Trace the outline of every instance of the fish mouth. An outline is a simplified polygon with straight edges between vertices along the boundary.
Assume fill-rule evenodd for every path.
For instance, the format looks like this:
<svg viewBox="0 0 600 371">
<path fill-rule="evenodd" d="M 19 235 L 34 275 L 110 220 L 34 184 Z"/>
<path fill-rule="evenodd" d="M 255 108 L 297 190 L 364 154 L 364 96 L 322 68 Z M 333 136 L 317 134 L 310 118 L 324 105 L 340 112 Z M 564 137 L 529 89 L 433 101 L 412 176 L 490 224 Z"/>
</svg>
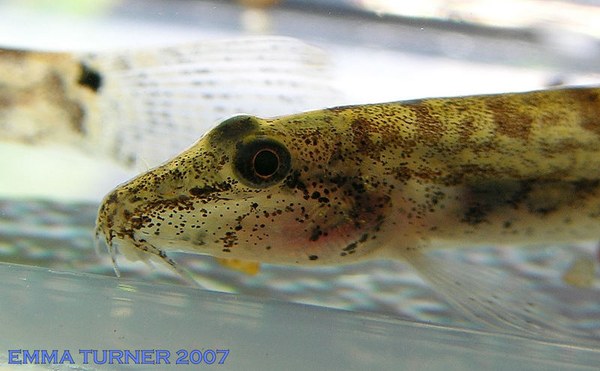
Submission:
<svg viewBox="0 0 600 371">
<path fill-rule="evenodd" d="M 111 260 L 112 266 L 116 276 L 120 278 L 120 271 L 118 267 L 116 256 L 116 249 L 113 245 L 112 240 L 113 239 L 106 236 L 100 225 L 96 224 L 94 231 L 94 247 L 97 255 L 101 255 L 101 244 L 104 243 Z"/>
<path fill-rule="evenodd" d="M 117 261 L 117 253 L 123 254 L 129 261 L 148 261 L 151 257 L 156 257 L 163 261 L 171 269 L 192 284 L 196 283 L 189 273 L 182 268 L 161 249 L 138 233 L 150 219 L 142 213 L 141 202 L 136 200 L 127 207 L 127 200 L 136 199 L 138 196 L 126 197 L 131 196 L 119 189 L 116 189 L 106 196 L 99 209 L 94 232 L 94 243 L 97 253 L 101 253 L 101 244 L 104 243 L 111 260 L 116 277 L 122 276 Z M 122 201 L 119 196 L 126 196 Z"/>
<path fill-rule="evenodd" d="M 176 224 L 175 220 L 168 217 L 169 214 L 181 215 L 187 213 L 197 213 L 215 203 L 223 205 L 231 203 L 233 199 L 226 194 L 233 188 L 229 183 L 219 182 L 186 186 L 181 184 L 176 187 L 160 188 L 153 187 L 150 181 L 142 175 L 118 187 L 105 196 L 99 208 L 94 231 L 95 245 L 97 251 L 101 251 L 101 244 L 104 243 L 111 259 L 115 273 L 119 276 L 117 261 L 117 252 L 124 255 L 131 260 L 147 259 L 154 255 L 167 262 L 170 266 L 174 267 L 174 262 L 167 257 L 164 249 L 177 250 L 169 241 L 176 238 L 172 229 L 167 224 Z M 216 219 L 199 217 L 211 222 Z M 169 230 L 168 234 L 164 234 L 165 230 Z M 147 185 L 142 188 L 140 184 Z"/>
<path fill-rule="evenodd" d="M 113 269 L 117 277 L 120 277 L 120 273 L 117 262 L 117 250 L 115 245 L 113 242 L 118 235 L 115 230 L 115 219 L 119 212 L 119 198 L 118 189 L 115 189 L 108 194 L 102 201 L 98 211 L 94 231 L 94 246 L 97 254 L 101 255 L 101 245 L 104 244 L 112 262 Z"/>
</svg>

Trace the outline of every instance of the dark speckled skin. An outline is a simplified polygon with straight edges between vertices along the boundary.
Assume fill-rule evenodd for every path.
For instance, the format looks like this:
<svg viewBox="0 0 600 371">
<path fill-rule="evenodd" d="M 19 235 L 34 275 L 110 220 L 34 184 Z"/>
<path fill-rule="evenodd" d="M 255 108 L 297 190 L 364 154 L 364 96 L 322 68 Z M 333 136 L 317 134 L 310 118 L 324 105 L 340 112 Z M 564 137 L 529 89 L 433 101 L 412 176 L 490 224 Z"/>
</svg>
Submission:
<svg viewBox="0 0 600 371">
<path fill-rule="evenodd" d="M 420 248 L 495 243 L 527 243 L 599 239 L 600 218 L 600 89 L 578 88 L 525 93 L 436 99 L 334 108 L 272 119 L 241 116 L 223 122 L 177 158 L 118 187 L 105 198 L 98 215 L 98 231 L 106 236 L 108 244 L 150 252 L 166 259 L 167 250 L 184 250 L 226 258 L 285 264 L 341 264 L 369 258 L 400 257 Z M 255 187 L 242 179 L 231 164 L 240 142 L 266 137 L 284 145 L 291 155 L 291 167 L 284 179 L 268 187 Z"/>
</svg>

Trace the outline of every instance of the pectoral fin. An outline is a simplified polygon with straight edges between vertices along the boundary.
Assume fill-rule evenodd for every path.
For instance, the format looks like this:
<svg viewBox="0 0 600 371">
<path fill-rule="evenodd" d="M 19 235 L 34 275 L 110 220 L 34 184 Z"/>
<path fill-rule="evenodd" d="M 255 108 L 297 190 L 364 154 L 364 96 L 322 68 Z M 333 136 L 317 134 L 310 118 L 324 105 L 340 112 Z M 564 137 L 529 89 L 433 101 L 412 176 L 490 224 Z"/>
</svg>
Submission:
<svg viewBox="0 0 600 371">
<path fill-rule="evenodd" d="M 247 261 L 235 259 L 220 258 L 216 258 L 217 262 L 221 265 L 227 268 L 241 272 L 250 275 L 256 275 L 260 270 L 260 263 L 251 261 Z"/>
<path fill-rule="evenodd" d="M 575 331 L 570 319 L 560 313 L 556 304 L 552 304 L 553 298 L 536 291 L 526 279 L 482 265 L 476 265 L 453 260 L 443 259 L 432 254 L 426 254 L 419 251 L 405 252 L 405 258 L 436 291 L 445 298 L 447 302 L 457 309 L 466 317 L 495 331 L 547 339 L 580 339 L 590 335 Z"/>
</svg>

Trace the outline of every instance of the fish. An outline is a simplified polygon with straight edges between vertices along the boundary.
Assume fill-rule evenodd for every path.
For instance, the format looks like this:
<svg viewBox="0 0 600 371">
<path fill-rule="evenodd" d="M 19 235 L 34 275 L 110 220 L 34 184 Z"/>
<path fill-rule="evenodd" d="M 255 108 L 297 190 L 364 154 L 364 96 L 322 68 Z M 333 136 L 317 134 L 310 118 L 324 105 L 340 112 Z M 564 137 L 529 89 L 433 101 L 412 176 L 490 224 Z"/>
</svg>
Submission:
<svg viewBox="0 0 600 371">
<path fill-rule="evenodd" d="M 160 260 L 183 275 L 188 274 L 168 255 L 175 251 L 211 255 L 234 267 L 246 262 L 251 271 L 262 263 L 303 266 L 351 264 L 366 260 L 389 259 L 408 262 L 435 289 L 470 318 L 482 319 L 495 328 L 555 335 L 569 330 L 567 325 L 516 277 L 500 277 L 484 267 L 452 264 L 429 254 L 437 249 L 474 247 L 485 245 L 565 243 L 600 240 L 600 87 L 570 87 L 529 92 L 426 99 L 389 103 L 343 106 L 269 118 L 240 114 L 224 120 L 179 155 L 119 186 L 107 195 L 99 207 L 95 237 L 105 241 L 116 268 L 116 251 L 133 260 Z"/>
<path fill-rule="evenodd" d="M 0 141 L 36 146 L 55 145 L 77 148 L 86 154 L 110 160 L 124 168 L 141 171 L 160 164 L 188 147 L 213 123 L 238 112 L 256 112 L 267 116 L 324 107 L 322 102 L 334 102 L 340 100 L 340 92 L 331 87 L 329 57 L 321 49 L 292 38 L 271 36 L 207 40 L 174 46 L 98 52 L 43 51 L 0 48 Z"/>
</svg>

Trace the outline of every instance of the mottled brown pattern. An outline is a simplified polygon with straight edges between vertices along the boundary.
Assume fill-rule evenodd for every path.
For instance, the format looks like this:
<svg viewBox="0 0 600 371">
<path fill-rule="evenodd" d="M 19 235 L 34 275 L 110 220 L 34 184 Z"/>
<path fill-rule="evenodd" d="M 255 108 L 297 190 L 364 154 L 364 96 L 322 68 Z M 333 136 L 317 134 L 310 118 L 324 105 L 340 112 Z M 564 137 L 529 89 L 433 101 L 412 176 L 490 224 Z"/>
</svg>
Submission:
<svg viewBox="0 0 600 371">
<path fill-rule="evenodd" d="M 473 134 L 475 130 L 474 119 L 471 117 L 467 117 L 463 119 L 462 119 L 458 128 L 458 131 L 460 136 L 461 142 L 465 142 L 470 141 Z"/>
<path fill-rule="evenodd" d="M 574 99 L 579 108 L 580 114 L 580 119 L 579 117 L 580 124 L 584 129 L 588 130 L 596 135 L 600 135 L 600 100 L 599 93 L 595 91 L 574 91 L 570 94 Z"/>
<path fill-rule="evenodd" d="M 350 126 L 353 134 L 353 144 L 357 150 L 373 159 L 379 159 L 380 155 L 386 144 L 381 142 L 376 142 L 372 139 L 372 135 L 379 132 L 378 127 L 374 125 L 368 120 L 361 117 L 353 121 Z"/>
<path fill-rule="evenodd" d="M 391 170 L 389 174 L 393 176 L 396 180 L 403 183 L 409 180 L 410 180 L 413 175 L 413 173 L 410 168 L 405 165 L 407 164 L 403 164 L 403 165 L 396 167 L 392 169 Z"/>
<path fill-rule="evenodd" d="M 494 122 L 497 134 L 505 135 L 511 138 L 524 140 L 528 139 L 532 128 L 533 118 L 527 113 L 527 107 L 517 106 L 513 100 L 502 97 L 494 97 L 486 102 L 487 107 L 494 114 Z"/>
<path fill-rule="evenodd" d="M 0 58 L 8 60 L 12 60 L 15 64 L 20 62 L 25 58 L 26 58 L 31 55 L 32 52 L 27 50 L 17 49 L 12 49 L 0 48 Z"/>
<path fill-rule="evenodd" d="M 7 91 L 0 86 L 0 110 L 4 110 L 5 109 L 13 106 L 14 104 L 14 98 L 12 93 Z"/>
<path fill-rule="evenodd" d="M 491 223 L 487 216 L 518 214 L 525 215 L 534 215 L 538 218 L 545 219 L 554 214 L 558 214 L 561 210 L 570 209 L 576 210 L 592 200 L 597 200 L 597 196 L 600 195 L 600 180 L 588 180 L 576 182 L 551 181 L 531 179 L 522 181 L 510 180 L 495 180 L 483 182 L 469 183 L 464 189 L 463 199 L 464 198 L 462 223 L 473 225 L 484 223 Z M 506 228 L 506 221 L 502 227 Z"/>
<path fill-rule="evenodd" d="M 437 118 L 435 113 L 430 112 L 430 108 L 426 104 L 418 103 L 410 106 L 415 113 L 417 118 L 416 119 L 415 125 L 417 125 L 417 131 L 424 144 L 425 143 L 434 143 L 439 141 L 442 136 L 443 131 L 442 128 L 443 127 L 438 117 Z"/>
<path fill-rule="evenodd" d="M 73 99 L 66 94 L 66 84 L 62 77 L 58 74 L 50 74 L 46 81 L 48 100 L 54 102 L 58 107 L 62 107 L 69 117 L 68 121 L 75 132 L 84 135 L 85 131 L 84 120 L 85 112 L 80 101 Z"/>
<path fill-rule="evenodd" d="M 81 144 L 89 133 L 87 111 L 92 109 L 92 90 L 78 82 L 81 76 L 81 63 L 71 55 L 59 53 L 46 53 L 15 50 L 0 50 L 0 68 L 2 72 L 0 79 L 0 125 L 5 128 L 2 138 L 30 143 L 43 142 Z"/>
<path fill-rule="evenodd" d="M 287 264 L 338 264 L 386 256 L 401 257 L 439 241 L 446 244 L 527 243 L 546 240 L 600 238 L 600 137 L 596 135 L 598 110 L 599 89 L 567 89 L 528 93 L 454 98 L 427 99 L 420 101 L 342 107 L 271 119 L 244 116 L 230 119 L 174 160 L 121 186 L 105 200 L 98 217 L 98 230 L 112 243 L 159 253 L 170 247 L 227 258 Z M 239 162 L 230 160 L 246 154 L 240 148 L 254 148 L 271 141 L 278 143 L 290 154 L 283 177 L 265 185 L 240 178 L 253 169 L 253 151 Z M 236 169 L 237 163 L 249 164 L 243 173 Z"/>
</svg>

